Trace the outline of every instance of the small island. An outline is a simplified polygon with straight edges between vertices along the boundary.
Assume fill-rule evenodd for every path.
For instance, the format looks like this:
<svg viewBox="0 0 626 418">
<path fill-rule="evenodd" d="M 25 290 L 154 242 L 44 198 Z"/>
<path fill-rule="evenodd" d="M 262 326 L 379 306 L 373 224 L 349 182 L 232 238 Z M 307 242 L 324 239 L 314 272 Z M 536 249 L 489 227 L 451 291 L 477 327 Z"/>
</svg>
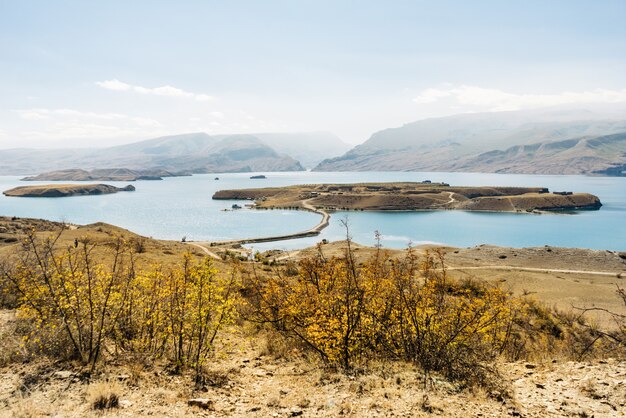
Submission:
<svg viewBox="0 0 626 418">
<path fill-rule="evenodd" d="M 343 210 L 388 211 L 450 210 L 509 212 L 533 212 L 552 211 L 597 210 L 602 206 L 599 198 L 591 194 L 583 193 L 562 192 L 550 193 L 547 188 L 533 187 L 461 187 L 451 186 L 445 183 L 425 182 L 297 185 L 295 186 L 230 190 L 222 190 L 215 193 L 212 199 L 256 200 L 256 208 L 302 208 L 313 207 L 318 209 L 334 211 Z"/>
<path fill-rule="evenodd" d="M 98 195 L 116 193 L 122 191 L 135 191 L 135 187 L 131 185 L 121 188 L 105 184 L 55 184 L 49 185 L 25 186 L 17 187 L 3 192 L 4 196 L 19 197 L 64 197 L 82 195 Z"/>
<path fill-rule="evenodd" d="M 75 169 L 70 169 L 53 171 L 42 173 L 36 176 L 25 177 L 20 180 L 25 181 L 126 181 L 149 180 L 163 180 L 164 177 L 175 177 L 188 175 L 184 173 L 174 173 L 166 170 L 160 169 L 133 170 L 125 168 L 111 168 L 109 169 L 95 169 L 91 170 Z"/>
<path fill-rule="evenodd" d="M 268 178 L 264 175 L 254 175 L 249 178 L 251 179 L 264 179 Z"/>
</svg>

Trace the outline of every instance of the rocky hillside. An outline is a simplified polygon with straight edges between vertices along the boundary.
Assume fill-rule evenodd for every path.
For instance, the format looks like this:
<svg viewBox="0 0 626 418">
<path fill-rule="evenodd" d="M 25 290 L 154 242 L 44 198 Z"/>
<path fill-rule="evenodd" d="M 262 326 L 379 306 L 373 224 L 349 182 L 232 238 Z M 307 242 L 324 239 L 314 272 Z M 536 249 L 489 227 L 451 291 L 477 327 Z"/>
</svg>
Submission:
<svg viewBox="0 0 626 418">
<path fill-rule="evenodd" d="M 323 161 L 316 167 L 315 171 L 464 171 L 479 172 L 622 175 L 626 161 L 626 119 L 603 119 L 601 115 L 585 112 L 551 112 L 527 111 L 469 114 L 422 120 L 396 128 L 384 130 L 373 134 L 370 139 L 340 157 Z"/>
<path fill-rule="evenodd" d="M 576 138 L 561 141 L 545 142 L 526 145 L 517 145 L 502 151 L 498 150 L 490 151 L 458 161 L 454 166 L 454 171 L 477 171 L 519 173 L 556 174 L 597 174 L 621 176 L 626 175 L 626 133 L 612 135 Z"/>
</svg>

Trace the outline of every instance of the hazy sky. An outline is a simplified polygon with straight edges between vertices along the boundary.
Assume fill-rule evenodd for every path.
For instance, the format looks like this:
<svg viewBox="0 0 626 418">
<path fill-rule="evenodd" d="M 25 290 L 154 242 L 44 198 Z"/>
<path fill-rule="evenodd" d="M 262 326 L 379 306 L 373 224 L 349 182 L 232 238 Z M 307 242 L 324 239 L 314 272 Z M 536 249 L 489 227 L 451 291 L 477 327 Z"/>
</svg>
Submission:
<svg viewBox="0 0 626 418">
<path fill-rule="evenodd" d="M 474 111 L 518 109 L 563 104 L 626 102 L 626 0 L 416 1 L 319 1 L 66 1 L 0 0 L 0 147 L 105 146 L 167 134 L 200 131 L 216 133 L 329 130 L 351 143 L 364 142 L 374 131 L 427 117 Z"/>
</svg>

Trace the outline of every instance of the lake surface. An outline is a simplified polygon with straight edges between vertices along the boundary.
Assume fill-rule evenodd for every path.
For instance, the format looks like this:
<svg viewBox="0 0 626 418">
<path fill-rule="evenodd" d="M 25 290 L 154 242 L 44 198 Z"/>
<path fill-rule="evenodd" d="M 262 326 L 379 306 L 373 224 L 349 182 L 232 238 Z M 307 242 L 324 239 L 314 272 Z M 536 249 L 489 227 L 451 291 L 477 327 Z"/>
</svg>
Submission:
<svg viewBox="0 0 626 418">
<path fill-rule="evenodd" d="M 380 231 L 385 247 L 402 248 L 408 244 L 437 243 L 463 247 L 486 243 L 504 246 L 521 247 L 545 245 L 626 251 L 626 178 L 606 177 L 487 174 L 477 173 L 361 172 L 339 173 L 289 172 L 285 173 L 263 173 L 269 178 L 262 180 L 250 180 L 251 173 L 197 175 L 190 177 L 168 178 L 162 181 L 143 181 L 133 182 L 137 190 L 102 196 L 79 196 L 63 198 L 21 198 L 0 196 L 0 215 L 38 218 L 82 224 L 102 221 L 126 228 L 143 235 L 161 239 L 218 240 L 276 235 L 306 230 L 318 223 L 319 215 L 301 211 L 273 210 L 269 211 L 249 210 L 223 211 L 230 208 L 234 201 L 212 201 L 211 196 L 220 189 L 279 186 L 310 183 L 331 182 L 335 183 L 413 181 L 429 180 L 461 186 L 537 186 L 562 191 L 588 192 L 599 196 L 604 206 L 598 211 L 582 211 L 571 214 L 549 214 L 545 215 L 448 211 L 408 212 L 337 212 L 332 214 L 330 225 L 317 237 L 253 245 L 255 249 L 279 248 L 292 249 L 312 245 L 322 239 L 335 240 L 345 238 L 346 232 L 341 220 L 348 220 L 351 237 L 358 243 L 373 245 L 375 231 Z M 18 177 L 0 176 L 0 191 L 21 185 L 42 184 L 47 182 L 20 182 Z M 131 183 L 105 182 L 119 187 Z"/>
</svg>

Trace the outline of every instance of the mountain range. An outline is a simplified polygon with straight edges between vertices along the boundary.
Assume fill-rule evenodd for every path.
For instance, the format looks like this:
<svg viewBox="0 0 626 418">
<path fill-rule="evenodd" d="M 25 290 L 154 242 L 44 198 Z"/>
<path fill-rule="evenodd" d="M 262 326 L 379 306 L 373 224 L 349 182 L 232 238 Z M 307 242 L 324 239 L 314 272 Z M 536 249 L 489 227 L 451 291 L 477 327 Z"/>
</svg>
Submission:
<svg viewBox="0 0 626 418">
<path fill-rule="evenodd" d="M 95 149 L 18 149 L 0 150 L 0 174 L 36 174 L 41 172 L 76 168 L 88 170 L 118 167 L 123 167 L 135 170 L 158 169 L 181 173 L 238 172 L 269 171 L 300 171 L 306 169 L 293 155 L 300 156 L 311 167 L 327 157 L 340 154 L 350 148 L 333 134 L 321 133 L 215 135 L 211 136 L 205 133 L 196 133 L 168 136 L 117 146 Z"/>
<path fill-rule="evenodd" d="M 397 128 L 387 129 L 374 133 L 366 142 L 353 148 L 342 156 L 325 160 L 316 167 L 314 171 L 450 171 L 546 174 L 590 174 L 623 175 L 626 168 L 626 114 L 622 119 L 580 110 L 548 111 L 544 110 L 466 114 L 421 120 Z"/>
<path fill-rule="evenodd" d="M 136 176 L 144 176 L 155 171 L 182 174 L 229 172 L 300 171 L 313 167 L 315 171 L 441 171 L 552 174 L 626 175 L 626 111 L 610 114 L 579 110 L 542 110 L 463 114 L 438 118 L 425 119 L 374 133 L 367 141 L 351 149 L 335 135 L 325 132 L 299 133 L 274 133 L 219 135 L 196 133 L 168 136 L 117 146 L 93 149 L 18 149 L 0 150 L 0 175 L 38 174 L 44 172 L 73 169 L 89 170 L 123 168 L 134 170 Z"/>
</svg>

